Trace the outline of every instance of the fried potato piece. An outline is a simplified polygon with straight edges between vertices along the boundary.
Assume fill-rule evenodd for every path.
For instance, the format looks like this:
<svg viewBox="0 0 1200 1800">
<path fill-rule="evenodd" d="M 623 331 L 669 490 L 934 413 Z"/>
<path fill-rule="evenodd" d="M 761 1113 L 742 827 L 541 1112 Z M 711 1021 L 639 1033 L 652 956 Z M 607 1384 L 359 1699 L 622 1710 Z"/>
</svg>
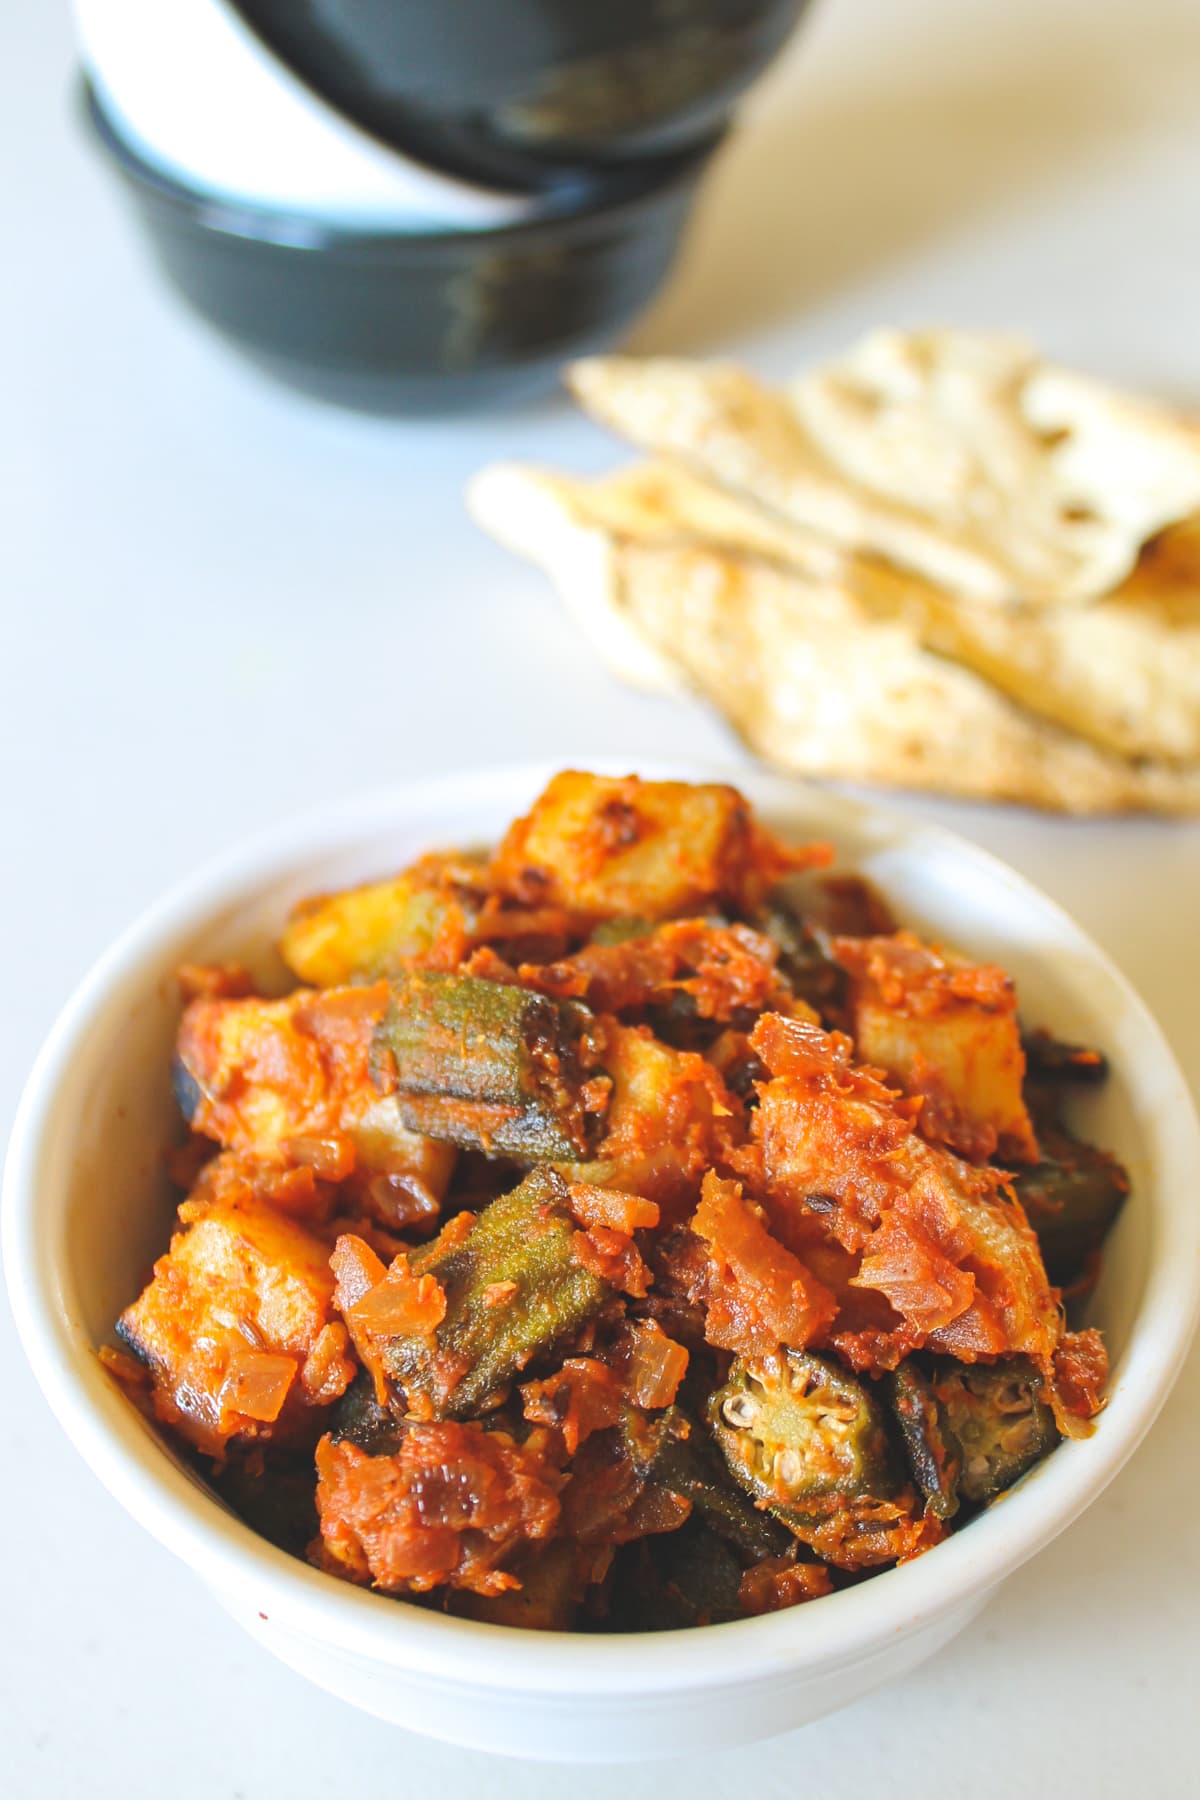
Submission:
<svg viewBox="0 0 1200 1800">
<path fill-rule="evenodd" d="M 718 1071 L 701 1054 L 669 1048 L 643 1026 L 623 1026 L 605 1017 L 603 1060 L 613 1085 L 604 1134 L 593 1161 L 562 1167 L 568 1179 L 633 1193 L 656 1203 L 668 1221 L 680 1218 L 693 1205 L 706 1169 L 723 1162 L 745 1133 L 743 1104 L 730 1093 Z"/>
<path fill-rule="evenodd" d="M 177 1039 L 176 1088 L 182 1109 L 192 1127 L 228 1146 L 264 1158 L 283 1157 L 288 1140 L 343 1128 L 343 1121 L 353 1119 L 377 1096 L 367 1069 L 372 1037 L 387 1008 L 391 993 L 385 981 L 370 986 L 317 992 L 300 990 L 283 999 L 196 999 L 185 1009 Z"/>
<path fill-rule="evenodd" d="M 267 1161 L 306 1162 L 320 1145 L 338 1156 L 337 1179 L 348 1180 L 382 1224 L 410 1223 L 415 1205 L 420 1217 L 434 1216 L 455 1168 L 457 1150 L 404 1127 L 392 1097 L 379 1093 L 368 1068 L 374 1034 L 387 1012 L 391 990 L 383 981 L 367 986 L 296 992 L 283 1000 L 198 998 L 185 1009 L 177 1041 L 176 1090 L 190 1126 L 225 1146 Z"/>
<path fill-rule="evenodd" d="M 497 851 L 490 873 L 496 888 L 517 898 L 569 908 L 583 918 L 601 919 L 624 915 L 656 920 L 728 904 L 744 910 L 788 870 L 827 860 L 823 847 L 788 851 L 753 821 L 748 803 L 734 788 L 723 785 L 608 777 L 568 770 L 554 777 L 527 815 L 513 823 Z"/>
<path fill-rule="evenodd" d="M 680 458 L 721 486 L 848 548 L 879 555 L 973 601 L 1075 604 L 1108 592 L 1128 576 L 1144 541 L 1200 509 L 1200 431 L 1170 412 L 1039 360 L 1022 340 L 1006 333 L 876 332 L 843 359 L 803 375 L 782 394 L 733 367 L 658 359 L 596 358 L 573 365 L 569 384 L 591 414 L 647 450 Z"/>
<path fill-rule="evenodd" d="M 942 1142 L 975 1161 L 996 1155 L 1025 1163 L 1037 1161 L 1038 1146 L 1023 1094 L 1025 1066 L 1012 980 L 998 966 L 978 965 L 922 944 L 912 933 L 902 932 L 893 936 L 834 940 L 833 955 L 850 976 L 850 1027 L 860 1060 L 883 1070 L 907 1092 L 924 1098 L 918 1124 L 923 1136 Z"/>
<path fill-rule="evenodd" d="M 450 967 L 465 954 L 473 911 L 466 885 L 475 870 L 462 858 L 430 857 L 392 877 L 305 900 L 294 908 L 279 945 L 288 968 L 304 983 L 323 988 L 393 974 L 415 959 L 441 962 Z"/>
<path fill-rule="evenodd" d="M 355 1371 L 348 1335 L 332 1308 L 334 1285 L 327 1240 L 286 1215 L 255 1191 L 251 1174 L 239 1180 L 237 1167 L 214 1170 L 210 1164 L 193 1197 L 179 1211 L 185 1227 L 174 1235 L 168 1253 L 156 1262 L 152 1281 L 118 1321 L 119 1336 L 151 1367 L 155 1414 L 204 1452 L 218 1456 L 232 1438 L 301 1440 L 320 1409 L 343 1393 Z"/>
</svg>

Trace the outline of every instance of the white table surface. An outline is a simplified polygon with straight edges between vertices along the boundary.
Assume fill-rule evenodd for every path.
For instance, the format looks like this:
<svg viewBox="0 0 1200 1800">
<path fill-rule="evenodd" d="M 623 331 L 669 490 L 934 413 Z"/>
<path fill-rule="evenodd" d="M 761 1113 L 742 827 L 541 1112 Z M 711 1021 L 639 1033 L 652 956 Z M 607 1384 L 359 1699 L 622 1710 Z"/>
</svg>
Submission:
<svg viewBox="0 0 1200 1800">
<path fill-rule="evenodd" d="M 63 8 L 11 4 L 0 9 L 0 167 L 4 172 L 0 726 L 4 859 L 0 936 L 5 952 L 0 1132 L 40 1038 L 85 967 L 140 907 L 206 855 L 278 817 L 367 785 L 480 761 L 656 751 L 738 757 L 724 730 L 697 707 L 634 695 L 605 676 L 538 576 L 481 539 L 463 518 L 459 490 L 471 469 L 499 453 L 602 468 L 614 449 L 562 404 L 480 421 L 406 425 L 328 411 L 266 384 L 174 305 L 156 281 L 109 179 L 83 146 L 68 104 L 72 49 Z M 504 1763 L 406 1736 L 311 1689 L 239 1633 L 186 1571 L 132 1525 L 81 1464 L 41 1402 L 2 1312 L 4 1573 L 0 1579 L 0 1791 L 15 1796 L 279 1800 L 329 1793 L 642 1797 L 755 1796 L 1195 1794 L 1200 1364 L 1195 1356 L 1138 1460 L 1072 1530 L 1013 1578 L 964 1637 L 905 1682 L 755 1753 L 608 1772 Z M 939 320 L 1024 326 L 1057 355 L 1200 402 L 1200 11 L 1191 0 L 827 0 L 761 91 L 708 188 L 677 281 L 635 335 L 638 349 L 737 355 L 779 373 L 876 323 Z M 1139 985 L 1200 1086 L 1200 828 L 1156 823 L 1070 824 L 1013 812 L 907 800 L 1004 856 L 1073 911 Z"/>
</svg>

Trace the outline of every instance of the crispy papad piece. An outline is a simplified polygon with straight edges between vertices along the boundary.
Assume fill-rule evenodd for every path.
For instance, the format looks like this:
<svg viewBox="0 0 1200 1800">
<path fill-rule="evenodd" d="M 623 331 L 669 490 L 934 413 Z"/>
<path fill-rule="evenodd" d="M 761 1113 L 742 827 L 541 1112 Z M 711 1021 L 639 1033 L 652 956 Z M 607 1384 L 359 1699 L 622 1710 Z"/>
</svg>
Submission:
<svg viewBox="0 0 1200 1800">
<path fill-rule="evenodd" d="M 753 749 L 773 762 L 796 772 L 1018 802 L 1081 814 L 1147 810 L 1182 813 L 1200 810 L 1200 775 L 1152 762 L 1136 763 L 1093 745 L 1021 709 L 969 670 L 924 649 L 903 595 L 913 584 L 876 567 L 868 590 L 855 594 L 835 572 L 826 580 L 646 523 L 656 517 L 648 501 L 638 526 L 640 485 L 633 475 L 618 483 L 584 483 L 503 464 L 481 472 L 470 493 L 474 515 L 506 543 L 544 566 L 614 672 L 645 686 L 695 689 L 720 709 Z M 646 534 L 625 536 L 608 518 Z"/>
<path fill-rule="evenodd" d="M 844 548 L 873 552 L 904 568 L 918 570 L 956 590 L 993 600 L 1009 598 L 997 585 L 990 561 L 968 540 L 953 536 L 913 508 L 896 504 L 852 481 L 824 455 L 787 398 L 735 366 L 666 359 L 614 358 L 587 358 L 571 366 L 567 380 L 578 401 L 598 421 L 654 455 L 675 459 L 732 495 L 757 504 L 782 523 L 813 532 Z"/>
<path fill-rule="evenodd" d="M 1015 333 L 945 330 L 872 332 L 843 358 L 801 376 L 789 386 L 788 397 L 806 431 L 847 478 L 925 515 L 954 541 L 964 538 L 987 558 L 996 580 L 995 593 L 963 587 L 969 597 L 1055 604 L 1087 601 L 1110 591 L 1128 576 L 1145 541 L 1200 508 L 1200 429 L 1162 407 L 1041 360 L 1031 346 Z M 936 568 L 924 569 L 934 579 L 945 584 Z"/>
<path fill-rule="evenodd" d="M 593 358 L 574 364 L 567 379 L 591 415 L 641 447 L 680 460 L 727 490 L 846 548 L 879 555 L 966 599 L 1005 604 L 1077 604 L 1108 592 L 1127 578 L 1145 541 L 1200 509 L 1200 429 L 1167 410 L 1040 361 L 1024 341 L 1007 333 L 876 332 L 844 358 L 799 377 L 786 391 L 773 390 L 738 368 L 668 359 Z"/>
<path fill-rule="evenodd" d="M 874 620 L 904 620 L 924 648 L 966 667 L 1028 711 L 1121 756 L 1187 763 L 1200 761 L 1200 518 L 1170 529 L 1145 549 L 1131 577 L 1117 592 L 1087 608 L 965 606 L 923 578 L 846 551 L 668 464 L 642 463 L 590 481 L 517 465 L 494 465 L 481 471 L 468 492 L 476 520 L 506 545 L 538 562 L 556 582 L 579 623 L 616 674 L 639 685 L 677 692 L 681 681 L 676 665 L 645 641 L 623 600 L 621 543 L 680 550 L 694 547 L 773 563 L 819 585 L 843 588 Z"/>
<path fill-rule="evenodd" d="M 1200 768 L 1122 758 L 1020 708 L 971 671 L 924 649 L 909 619 L 879 617 L 840 585 L 810 583 L 775 566 L 701 549 L 645 548 L 627 543 L 617 546 L 614 562 L 626 615 L 658 649 L 674 656 L 696 690 L 716 705 L 754 751 L 794 772 L 1022 803 L 1081 815 L 1144 811 L 1184 814 L 1200 811 Z"/>
<path fill-rule="evenodd" d="M 849 553 L 815 531 L 800 527 L 728 492 L 676 462 L 649 460 L 627 465 L 599 477 L 581 478 L 543 467 L 516 463 L 489 464 L 474 477 L 467 490 L 468 507 L 479 523 L 499 540 L 530 557 L 538 553 L 531 525 L 552 527 L 559 521 L 646 543 L 675 544 L 700 540 L 780 562 L 817 578 L 838 578 L 846 568 Z"/>
<path fill-rule="evenodd" d="M 1192 518 L 1167 530 L 1145 547 L 1131 575 L 1114 592 L 1088 606 L 1056 608 L 1025 606 L 1003 609 L 963 605 L 930 584 L 909 579 L 898 601 L 927 649 L 967 667 L 1015 703 L 1103 748 L 1127 757 L 1191 764 L 1200 762 L 1200 519 Z M 862 590 L 870 597 L 882 591 L 877 584 Z"/>
</svg>

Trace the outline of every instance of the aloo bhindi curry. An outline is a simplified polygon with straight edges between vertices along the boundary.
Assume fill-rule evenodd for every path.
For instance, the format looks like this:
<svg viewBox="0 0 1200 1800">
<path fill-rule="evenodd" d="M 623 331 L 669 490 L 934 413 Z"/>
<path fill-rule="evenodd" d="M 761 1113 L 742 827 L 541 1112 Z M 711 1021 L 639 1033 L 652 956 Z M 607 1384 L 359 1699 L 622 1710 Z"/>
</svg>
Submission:
<svg viewBox="0 0 1200 1800">
<path fill-rule="evenodd" d="M 255 1530 L 338 1578 L 474 1620 L 538 1629 L 629 1631 L 718 1623 L 814 1599 L 936 1546 L 1102 1408 L 1107 1356 L 1096 1330 L 1068 1328 L 1129 1185 L 1117 1160 L 1071 1133 L 1071 1090 L 1105 1077 L 1101 1056 L 1022 1027 L 1008 974 L 902 928 L 866 880 L 831 869 L 827 847 L 779 842 L 733 787 L 561 772 L 491 853 L 448 849 L 367 885 L 305 901 L 284 924 L 280 946 L 291 990 L 263 996 L 240 967 L 185 967 L 173 1082 L 188 1136 L 173 1158 L 179 1227 L 101 1357 L 115 1378 Z"/>
</svg>

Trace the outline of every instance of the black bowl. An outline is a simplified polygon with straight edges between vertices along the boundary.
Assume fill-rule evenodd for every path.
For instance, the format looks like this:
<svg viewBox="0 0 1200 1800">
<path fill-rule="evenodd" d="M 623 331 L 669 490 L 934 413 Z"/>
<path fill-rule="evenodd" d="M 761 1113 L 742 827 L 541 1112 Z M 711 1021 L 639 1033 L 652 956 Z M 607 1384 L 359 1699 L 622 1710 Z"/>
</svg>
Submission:
<svg viewBox="0 0 1200 1800">
<path fill-rule="evenodd" d="M 362 126 L 384 139 L 473 179 L 543 185 L 565 169 L 679 153 L 706 141 L 726 123 L 732 103 L 780 49 L 804 10 L 808 0 L 236 0 L 239 10 L 263 39 L 304 81 Z"/>
<path fill-rule="evenodd" d="M 122 139 L 85 82 L 84 109 L 95 138 L 127 184 L 162 270 L 186 301 L 257 363 L 291 385 L 356 409 L 392 413 L 440 413 L 528 397 L 553 385 L 565 360 L 612 345 L 653 297 L 673 261 L 696 187 L 716 144 L 635 172 L 627 170 L 577 190 L 570 210 L 549 208 L 535 220 L 497 229 L 431 234 L 378 234 L 326 225 L 202 195 L 152 168 Z"/>
</svg>

